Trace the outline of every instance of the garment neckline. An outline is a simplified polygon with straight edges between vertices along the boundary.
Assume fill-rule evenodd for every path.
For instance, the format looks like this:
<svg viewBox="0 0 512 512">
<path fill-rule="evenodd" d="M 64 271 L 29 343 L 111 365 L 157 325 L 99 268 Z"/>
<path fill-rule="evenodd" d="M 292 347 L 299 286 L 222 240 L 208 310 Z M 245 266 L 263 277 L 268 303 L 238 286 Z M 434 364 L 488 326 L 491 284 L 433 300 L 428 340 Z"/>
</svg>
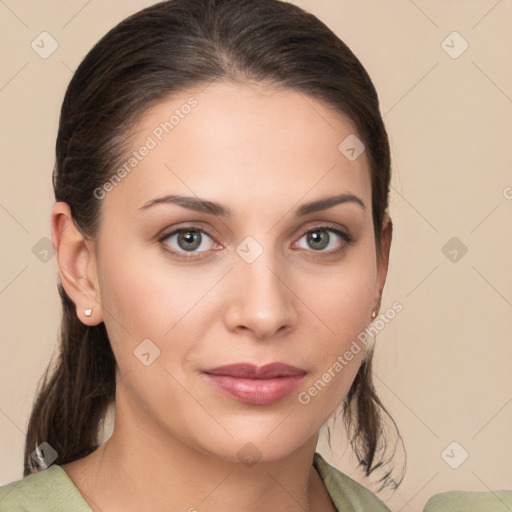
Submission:
<svg viewBox="0 0 512 512">
<path fill-rule="evenodd" d="M 78 488 L 67 473 L 62 466 L 55 464 L 43 471 L 47 471 L 53 468 L 53 471 L 58 473 L 63 485 L 62 491 L 68 495 L 71 493 L 75 496 L 80 505 L 84 508 L 84 512 L 93 512 Z M 313 465 L 320 477 L 331 499 L 334 504 L 334 500 L 327 477 L 328 474 L 327 469 L 327 463 L 320 453 L 315 451 L 313 459 Z"/>
</svg>

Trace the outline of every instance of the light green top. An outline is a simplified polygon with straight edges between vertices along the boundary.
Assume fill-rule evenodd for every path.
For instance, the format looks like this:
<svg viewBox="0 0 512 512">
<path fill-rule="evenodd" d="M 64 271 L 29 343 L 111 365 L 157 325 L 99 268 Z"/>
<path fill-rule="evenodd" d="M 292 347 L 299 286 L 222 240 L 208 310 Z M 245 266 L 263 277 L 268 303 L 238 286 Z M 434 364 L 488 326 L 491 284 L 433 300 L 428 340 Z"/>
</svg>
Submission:
<svg viewBox="0 0 512 512">
<path fill-rule="evenodd" d="M 92 512 L 90 508 L 65 471 L 58 465 L 54 464 L 46 469 L 33 474 L 0 488 L 0 512 Z M 321 477 L 337 509 L 344 512 L 390 512 L 389 508 L 371 492 L 361 485 L 326 462 L 319 453 L 315 453 L 314 460 L 314 465 Z"/>
<path fill-rule="evenodd" d="M 453 491 L 445 492 L 435 495 L 428 500 L 423 512 L 512 512 L 512 490 L 498 490 L 496 491 Z"/>
</svg>

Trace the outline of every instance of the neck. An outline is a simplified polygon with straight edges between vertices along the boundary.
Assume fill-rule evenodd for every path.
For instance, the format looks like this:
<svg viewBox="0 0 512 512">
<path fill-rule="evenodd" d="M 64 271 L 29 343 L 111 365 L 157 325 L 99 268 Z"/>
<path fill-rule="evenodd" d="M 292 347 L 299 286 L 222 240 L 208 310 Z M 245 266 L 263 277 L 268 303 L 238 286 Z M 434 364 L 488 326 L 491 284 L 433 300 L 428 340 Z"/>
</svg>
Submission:
<svg viewBox="0 0 512 512">
<path fill-rule="evenodd" d="M 116 410 L 116 423 L 111 437 L 89 456 L 63 467 L 79 489 L 93 511 L 122 511 L 127 512 L 146 509 L 165 512 L 247 511 L 298 511 L 334 510 L 328 494 L 319 476 L 312 465 L 318 434 L 284 458 L 273 460 L 264 458 L 252 465 L 237 461 L 223 459 L 213 454 L 202 452 L 149 424 L 141 425 L 141 417 L 137 418 L 137 429 L 125 427 L 135 424 L 124 411 Z"/>
</svg>

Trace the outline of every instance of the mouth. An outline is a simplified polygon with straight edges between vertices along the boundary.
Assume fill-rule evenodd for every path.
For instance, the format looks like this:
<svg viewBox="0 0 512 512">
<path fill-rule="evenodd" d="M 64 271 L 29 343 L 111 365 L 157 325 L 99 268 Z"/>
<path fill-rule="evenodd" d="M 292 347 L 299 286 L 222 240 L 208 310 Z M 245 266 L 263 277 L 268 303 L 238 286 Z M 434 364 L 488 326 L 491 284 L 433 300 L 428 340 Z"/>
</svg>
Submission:
<svg viewBox="0 0 512 512">
<path fill-rule="evenodd" d="M 227 365 L 207 370 L 203 372 L 208 381 L 217 389 L 225 394 L 242 402 L 257 405 L 271 404 L 286 397 L 299 387 L 307 372 L 294 366 L 278 362 L 259 367 L 250 363 L 243 363 Z"/>
</svg>

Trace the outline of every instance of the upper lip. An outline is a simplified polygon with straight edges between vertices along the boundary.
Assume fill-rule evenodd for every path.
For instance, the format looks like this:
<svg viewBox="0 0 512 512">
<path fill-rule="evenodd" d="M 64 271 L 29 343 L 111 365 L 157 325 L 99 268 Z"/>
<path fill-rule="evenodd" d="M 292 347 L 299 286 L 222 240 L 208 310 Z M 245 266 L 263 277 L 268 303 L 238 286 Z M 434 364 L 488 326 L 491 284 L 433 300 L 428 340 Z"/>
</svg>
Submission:
<svg viewBox="0 0 512 512">
<path fill-rule="evenodd" d="M 291 365 L 279 362 L 276 362 L 260 366 L 250 363 L 239 363 L 221 366 L 211 369 L 205 371 L 205 373 L 215 375 L 221 375 L 240 378 L 267 379 L 291 376 L 304 375 L 306 371 Z"/>
</svg>

